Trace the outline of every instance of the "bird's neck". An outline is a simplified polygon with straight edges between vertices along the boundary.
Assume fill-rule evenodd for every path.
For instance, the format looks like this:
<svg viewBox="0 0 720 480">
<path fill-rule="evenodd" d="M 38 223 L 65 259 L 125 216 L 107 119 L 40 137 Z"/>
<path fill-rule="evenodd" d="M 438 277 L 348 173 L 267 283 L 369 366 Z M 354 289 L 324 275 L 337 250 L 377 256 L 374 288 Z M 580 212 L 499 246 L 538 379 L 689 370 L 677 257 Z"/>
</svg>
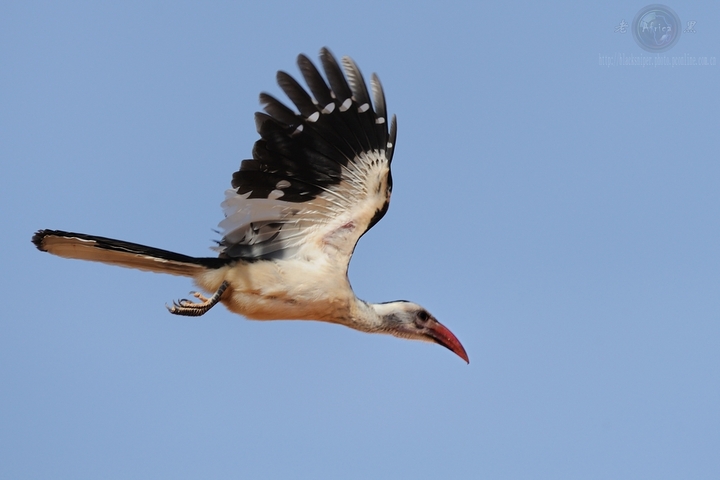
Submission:
<svg viewBox="0 0 720 480">
<path fill-rule="evenodd" d="M 383 331 L 385 326 L 384 318 L 377 309 L 383 304 L 373 304 L 363 301 L 356 297 L 350 309 L 349 315 L 345 318 L 343 323 L 349 327 L 361 331 L 371 333 L 375 333 Z"/>
</svg>

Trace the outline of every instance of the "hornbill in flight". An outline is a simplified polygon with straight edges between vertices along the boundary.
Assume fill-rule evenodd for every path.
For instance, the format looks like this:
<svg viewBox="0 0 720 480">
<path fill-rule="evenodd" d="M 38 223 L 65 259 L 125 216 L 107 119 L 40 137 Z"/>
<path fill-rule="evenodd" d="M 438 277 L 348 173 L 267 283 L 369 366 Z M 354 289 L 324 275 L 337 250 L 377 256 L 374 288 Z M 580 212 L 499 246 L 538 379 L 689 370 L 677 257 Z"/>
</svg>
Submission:
<svg viewBox="0 0 720 480">
<path fill-rule="evenodd" d="M 388 208 L 392 189 L 391 165 L 396 139 L 396 118 L 388 119 L 384 94 L 378 77 L 372 74 L 370 92 L 357 66 L 349 57 L 342 58 L 342 67 L 328 49 L 322 48 L 320 58 L 325 77 L 305 55 L 299 55 L 297 63 L 312 96 L 292 77 L 281 70 L 277 75 L 278 84 L 299 111 L 295 112 L 266 92 L 259 96 L 265 111 L 254 114 L 260 139 L 255 142 L 251 158 L 241 162 L 222 205 L 226 217 L 220 224 L 222 238 L 217 245 L 218 257 L 193 257 L 142 245 L 91 235 L 54 230 L 39 230 L 31 239 L 38 249 L 63 257 L 87 260 L 143 270 L 190 277 L 209 297 L 194 291 L 197 302 L 182 298 L 167 309 L 175 315 L 201 316 L 219 302 L 234 312 L 255 320 L 294 319 L 322 321 L 344 325 L 362 332 L 391 334 L 398 337 L 439 343 L 468 362 L 468 357 L 459 340 L 424 308 L 407 300 L 375 304 L 356 298 L 347 276 L 348 265 L 358 239 L 382 218 Z"/>
</svg>

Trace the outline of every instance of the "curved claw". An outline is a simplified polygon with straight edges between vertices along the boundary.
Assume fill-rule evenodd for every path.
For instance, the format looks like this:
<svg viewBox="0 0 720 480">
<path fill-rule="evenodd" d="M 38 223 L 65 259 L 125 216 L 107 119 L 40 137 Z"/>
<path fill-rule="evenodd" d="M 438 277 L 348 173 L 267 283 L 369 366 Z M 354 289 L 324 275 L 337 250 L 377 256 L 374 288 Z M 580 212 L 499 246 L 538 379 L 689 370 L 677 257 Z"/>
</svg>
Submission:
<svg viewBox="0 0 720 480">
<path fill-rule="evenodd" d="M 211 298 L 207 298 L 199 292 L 190 292 L 190 294 L 201 300 L 201 304 L 184 298 L 173 302 L 173 306 L 171 307 L 166 306 L 170 313 L 179 315 L 190 316 L 200 316 L 207 312 L 211 308 L 220 301 L 223 294 L 229 285 L 228 281 L 224 281 L 213 296 Z"/>
</svg>

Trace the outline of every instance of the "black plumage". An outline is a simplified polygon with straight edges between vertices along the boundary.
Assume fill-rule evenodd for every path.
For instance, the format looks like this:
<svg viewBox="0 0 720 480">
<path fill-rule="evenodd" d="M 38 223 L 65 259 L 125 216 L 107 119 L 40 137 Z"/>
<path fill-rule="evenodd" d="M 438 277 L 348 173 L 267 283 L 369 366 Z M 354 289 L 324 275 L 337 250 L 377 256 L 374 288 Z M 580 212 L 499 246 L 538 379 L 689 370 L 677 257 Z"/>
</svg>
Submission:
<svg viewBox="0 0 720 480">
<path fill-rule="evenodd" d="M 312 200 L 328 187 L 342 181 L 342 167 L 356 160 L 364 152 L 392 150 L 387 144 L 388 132 L 384 98 L 379 82 L 374 75 L 375 100 L 379 107 L 378 113 L 374 110 L 366 85 L 357 66 L 350 60 L 344 61 L 350 80 L 349 84 L 337 61 L 327 49 L 321 49 L 321 60 L 332 91 L 311 61 L 303 55 L 298 56 L 298 65 L 315 99 L 310 96 L 294 78 L 284 72 L 278 72 L 277 79 L 280 86 L 300 112 L 296 113 L 269 94 L 261 94 L 260 99 L 266 113 L 256 113 L 257 130 L 260 136 L 253 149 L 253 158 L 242 161 L 240 170 L 234 173 L 232 183 L 238 194 L 250 193 L 249 198 L 268 198 L 279 182 L 285 180 L 291 184 L 283 190 L 282 202 L 302 202 Z"/>
<path fill-rule="evenodd" d="M 305 55 L 298 55 L 297 62 L 310 94 L 292 76 L 282 71 L 277 73 L 277 83 L 298 110 L 293 110 L 270 94 L 262 93 L 259 98 L 265 112 L 256 112 L 255 121 L 260 138 L 254 145 L 251 159 L 243 160 L 239 170 L 233 174 L 232 186 L 236 194 L 248 199 L 266 199 L 275 203 L 266 208 L 267 215 L 247 223 L 230 226 L 220 244 L 222 256 L 250 259 L 278 258 L 291 243 L 286 240 L 295 231 L 287 225 L 297 220 L 278 216 L 274 209 L 283 204 L 307 204 L 322 195 L 328 195 L 338 201 L 338 195 L 358 195 L 357 187 L 342 186 L 343 182 L 357 184 L 359 176 L 367 175 L 369 162 L 382 161 L 388 168 L 377 170 L 377 174 L 387 178 L 386 199 L 377 206 L 368 225 L 363 225 L 363 232 L 372 227 L 387 211 L 392 182 L 389 166 L 394 148 L 396 125 L 395 118 L 388 124 L 384 93 L 377 75 L 371 76 L 372 96 L 357 65 L 350 58 L 344 57 L 341 65 L 327 49 L 323 48 L 319 56 L 326 78 Z"/>
</svg>

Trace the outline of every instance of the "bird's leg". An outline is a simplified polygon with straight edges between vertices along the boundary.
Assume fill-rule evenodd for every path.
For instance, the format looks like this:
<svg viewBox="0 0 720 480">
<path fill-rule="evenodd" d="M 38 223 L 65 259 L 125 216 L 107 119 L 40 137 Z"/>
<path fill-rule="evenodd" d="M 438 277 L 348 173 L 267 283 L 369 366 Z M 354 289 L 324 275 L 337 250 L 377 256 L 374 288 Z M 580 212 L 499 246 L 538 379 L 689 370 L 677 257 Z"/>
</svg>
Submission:
<svg viewBox="0 0 720 480">
<path fill-rule="evenodd" d="M 189 316 L 201 316 L 219 302 L 224 292 L 230 284 L 226 281 L 223 282 L 215 293 L 211 298 L 207 298 L 198 292 L 192 292 L 190 293 L 201 301 L 200 303 L 193 302 L 187 299 L 182 299 L 178 301 L 174 301 L 172 307 L 166 306 L 170 313 L 178 315 Z"/>
</svg>

